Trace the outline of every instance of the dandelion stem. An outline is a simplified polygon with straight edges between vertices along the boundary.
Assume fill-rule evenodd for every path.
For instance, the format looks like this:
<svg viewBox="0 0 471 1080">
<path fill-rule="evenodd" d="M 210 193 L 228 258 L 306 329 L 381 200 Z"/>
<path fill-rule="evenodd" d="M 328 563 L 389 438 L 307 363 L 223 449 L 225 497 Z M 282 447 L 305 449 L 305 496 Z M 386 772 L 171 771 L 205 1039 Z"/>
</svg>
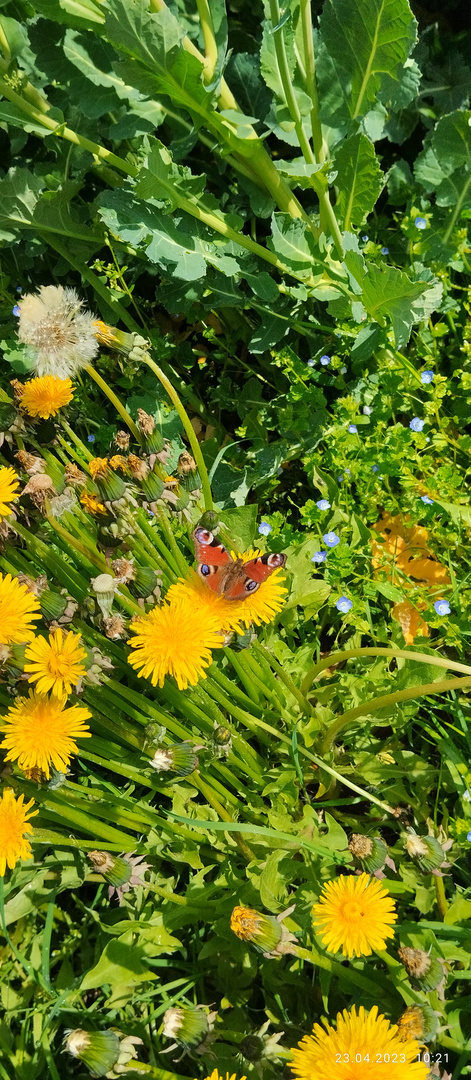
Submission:
<svg viewBox="0 0 471 1080">
<path fill-rule="evenodd" d="M 471 666 L 458 663 L 434 654 L 391 648 L 366 647 L 352 650 L 344 650 L 332 653 L 317 664 L 312 667 L 305 677 L 301 687 L 303 693 L 307 693 L 315 679 L 326 669 L 349 660 L 366 656 L 381 656 L 392 658 L 400 657 L 405 659 L 409 659 L 454 671 L 458 671 L 471 676 Z"/>
<path fill-rule="evenodd" d="M 159 366 L 155 363 L 147 352 L 144 356 L 144 361 L 157 377 L 167 392 L 181 420 L 191 448 L 193 456 L 198 466 L 199 473 L 201 478 L 205 509 L 207 511 L 213 509 L 212 495 L 207 471 L 203 456 L 191 422 L 179 396 L 170 381 Z"/>
<path fill-rule="evenodd" d="M 139 445 L 143 446 L 143 437 L 126 408 L 115 393 L 90 363 L 85 369 L 86 371 L 106 395 L 114 406 L 121 417 L 137 441 Z"/>
</svg>

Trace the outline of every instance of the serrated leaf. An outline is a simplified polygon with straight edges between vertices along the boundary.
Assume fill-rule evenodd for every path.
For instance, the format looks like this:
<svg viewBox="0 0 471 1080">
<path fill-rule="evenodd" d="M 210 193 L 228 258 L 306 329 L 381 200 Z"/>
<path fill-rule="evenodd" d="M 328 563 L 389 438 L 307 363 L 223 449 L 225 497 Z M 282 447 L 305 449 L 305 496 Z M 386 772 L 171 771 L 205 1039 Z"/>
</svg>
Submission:
<svg viewBox="0 0 471 1080">
<path fill-rule="evenodd" d="M 0 182 L 0 237 L 8 241 L 13 241 L 16 237 L 16 230 L 30 224 L 42 185 L 41 181 L 26 169 L 13 168 Z"/>
<path fill-rule="evenodd" d="M 341 143 L 334 156 L 334 167 L 337 171 L 336 184 L 340 192 L 335 207 L 336 215 L 344 230 L 348 230 L 352 227 L 359 227 L 372 210 L 383 187 L 384 179 L 372 142 L 363 133 L 359 132 Z"/>
<path fill-rule="evenodd" d="M 441 293 L 437 284 L 419 281 L 413 283 L 404 272 L 389 266 L 381 268 L 372 263 L 366 263 L 358 252 L 348 251 L 345 256 L 345 262 L 353 278 L 362 287 L 361 300 L 368 314 L 383 327 L 388 317 L 392 323 L 397 347 L 400 348 L 407 344 L 413 324 L 428 316 L 438 303 Z"/>
<path fill-rule="evenodd" d="M 272 236 L 267 241 L 267 246 L 288 266 L 298 274 L 311 275 L 313 263 L 320 262 L 319 249 L 313 233 L 302 219 L 292 219 L 288 214 L 276 213 L 272 217 Z"/>
<path fill-rule="evenodd" d="M 398 84 L 406 77 L 404 65 L 416 40 L 416 23 L 407 0 L 329 0 L 324 6 L 320 21 L 322 47 L 319 68 L 319 93 L 322 119 L 327 125 L 343 123 L 363 117 L 372 109 L 378 98 L 391 97 L 393 84 Z"/>
<path fill-rule="evenodd" d="M 441 119 L 427 139 L 423 153 L 417 159 L 414 171 L 416 179 L 428 192 L 435 191 L 437 205 L 445 207 L 455 207 L 454 218 L 455 220 L 460 210 L 471 208 L 471 111 L 458 110 Z"/>
</svg>

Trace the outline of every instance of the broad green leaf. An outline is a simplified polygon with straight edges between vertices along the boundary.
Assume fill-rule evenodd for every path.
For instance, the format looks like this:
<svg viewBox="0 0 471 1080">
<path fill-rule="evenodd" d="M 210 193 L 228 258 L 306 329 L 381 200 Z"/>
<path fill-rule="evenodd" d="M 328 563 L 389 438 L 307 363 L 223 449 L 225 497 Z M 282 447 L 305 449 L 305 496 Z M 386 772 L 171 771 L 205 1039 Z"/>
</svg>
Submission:
<svg viewBox="0 0 471 1080">
<path fill-rule="evenodd" d="M 424 151 L 417 159 L 414 171 L 416 179 L 428 192 L 435 191 L 437 205 L 444 207 L 452 207 L 451 224 L 458 220 L 462 210 L 471 208 L 471 112 L 458 110 L 441 119 L 427 138 Z"/>
<path fill-rule="evenodd" d="M 104 23 L 103 7 L 99 1 L 89 0 L 39 0 L 35 1 L 35 12 L 44 16 L 54 22 L 93 30 Z"/>
<path fill-rule="evenodd" d="M 341 143 L 335 154 L 333 163 L 337 172 L 336 183 L 339 193 L 335 208 L 337 216 L 344 230 L 360 226 L 372 210 L 382 189 L 384 178 L 372 144 L 365 134 L 357 133 Z"/>
<path fill-rule="evenodd" d="M 361 299 L 367 313 L 383 327 L 387 318 L 391 319 L 397 347 L 400 348 L 407 344 L 412 326 L 416 322 L 428 317 L 438 304 L 441 294 L 436 284 L 420 281 L 413 283 L 404 272 L 389 266 L 381 268 L 372 263 L 366 263 L 358 252 L 348 251 L 345 256 L 345 262 L 353 278 L 362 288 Z"/>
<path fill-rule="evenodd" d="M 319 72 L 321 110 L 322 120 L 330 126 L 336 122 L 360 119 L 372 109 L 378 98 L 382 101 L 391 98 L 393 83 L 399 84 L 404 79 L 404 66 L 416 39 L 416 24 L 407 0 L 326 0 L 320 20 L 320 31 L 323 48 Z"/>
<path fill-rule="evenodd" d="M 26 169 L 14 168 L 9 171 L 6 177 L 0 181 L 0 237 L 9 242 L 13 241 L 16 237 L 17 230 L 29 226 L 31 222 L 42 185 L 41 181 Z"/>
<path fill-rule="evenodd" d="M 320 262 L 320 255 L 318 246 L 312 232 L 302 219 L 292 219 L 288 214 L 276 213 L 272 217 L 272 236 L 267 241 L 268 247 L 289 267 L 300 275 L 311 276 L 313 263 Z"/>
<path fill-rule="evenodd" d="M 107 43 L 98 39 L 90 34 L 84 34 L 72 29 L 68 29 L 65 34 L 63 48 L 65 57 L 95 86 L 101 86 L 114 89 L 119 98 L 136 99 L 142 97 L 132 84 L 126 85 L 120 77 L 113 70 L 112 66 L 116 59 L 116 55 Z"/>
<path fill-rule="evenodd" d="M 248 53 L 234 53 L 230 58 L 227 69 L 227 80 L 239 104 L 248 115 L 252 114 L 260 120 L 264 119 L 269 110 L 271 102 L 271 95 L 260 76 L 260 63 L 258 57 Z"/>
</svg>

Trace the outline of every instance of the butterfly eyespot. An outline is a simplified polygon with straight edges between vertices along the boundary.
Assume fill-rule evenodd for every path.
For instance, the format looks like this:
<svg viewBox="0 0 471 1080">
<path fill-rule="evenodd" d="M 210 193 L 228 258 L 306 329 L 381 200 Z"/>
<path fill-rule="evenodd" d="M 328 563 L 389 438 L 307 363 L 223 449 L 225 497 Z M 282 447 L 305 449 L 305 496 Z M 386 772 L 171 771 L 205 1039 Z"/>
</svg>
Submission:
<svg viewBox="0 0 471 1080">
<path fill-rule="evenodd" d="M 202 528 L 198 528 L 195 532 L 195 536 L 198 541 L 202 544 L 207 545 L 211 544 L 214 538 L 213 533 L 208 530 Z"/>
<path fill-rule="evenodd" d="M 284 560 L 282 555 L 278 554 L 272 554 L 268 556 L 267 562 L 267 566 L 274 569 L 284 564 Z"/>
<path fill-rule="evenodd" d="M 210 567 L 206 564 L 202 564 L 200 568 L 201 575 L 205 577 L 210 575 Z"/>
<path fill-rule="evenodd" d="M 259 585 L 260 584 L 255 581 L 251 580 L 248 580 L 245 585 L 245 588 L 247 592 L 252 592 L 258 589 Z"/>
</svg>

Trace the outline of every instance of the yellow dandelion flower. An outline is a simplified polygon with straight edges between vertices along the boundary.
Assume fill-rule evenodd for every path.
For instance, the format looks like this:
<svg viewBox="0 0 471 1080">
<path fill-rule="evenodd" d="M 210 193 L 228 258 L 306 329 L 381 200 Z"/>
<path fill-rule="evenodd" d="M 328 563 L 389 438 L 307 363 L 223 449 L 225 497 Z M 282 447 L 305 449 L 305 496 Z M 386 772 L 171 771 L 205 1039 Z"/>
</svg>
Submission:
<svg viewBox="0 0 471 1080">
<path fill-rule="evenodd" d="M 204 670 L 212 662 L 211 649 L 222 647 L 223 641 L 218 620 L 208 610 L 201 610 L 193 604 L 180 599 L 171 603 L 156 607 L 143 617 L 130 624 L 137 636 L 127 643 L 136 651 L 128 656 L 128 662 L 136 669 L 140 668 L 139 677 L 150 678 L 152 685 L 163 686 L 166 674 L 173 675 L 180 689 L 185 689 L 190 685 L 196 685 L 199 679 L 207 677 Z"/>
<path fill-rule="evenodd" d="M 17 475 L 12 467 L 4 467 L 0 469 L 0 520 L 13 512 L 7 504 L 19 498 L 19 493 L 18 489 L 19 483 Z"/>
<path fill-rule="evenodd" d="M 122 455 L 117 454 L 111 457 L 109 461 L 109 465 L 115 470 L 122 469 L 123 473 L 127 471 L 127 462 L 126 458 Z"/>
<path fill-rule="evenodd" d="M 17 760 L 20 769 L 25 770 L 39 767 L 49 779 L 51 765 L 58 771 L 66 773 L 72 754 L 78 753 L 78 748 L 74 739 L 79 738 L 90 737 L 91 733 L 84 723 L 92 715 L 87 708 L 76 706 L 65 708 L 66 700 L 42 695 L 30 690 L 29 698 L 19 698 L 0 724 L 0 729 L 6 736 L 0 748 L 7 750 L 6 760 Z"/>
<path fill-rule="evenodd" d="M 83 492 L 80 497 L 80 502 L 86 511 L 91 514 L 102 514 L 106 515 L 108 512 L 106 508 L 95 493 Z"/>
<path fill-rule="evenodd" d="M 31 625 L 32 621 L 41 617 L 39 600 L 28 589 L 27 585 L 19 583 L 17 579 L 8 574 L 4 576 L 0 574 L 0 644 L 19 644 L 34 639 L 34 629 Z"/>
<path fill-rule="evenodd" d="M 180 601 L 192 606 L 197 607 L 198 611 L 203 612 L 217 620 L 219 629 L 225 634 L 231 631 L 242 632 L 241 620 L 236 611 L 241 605 L 216 594 L 201 579 L 195 571 L 191 571 L 190 577 L 186 580 L 182 579 L 171 585 L 165 598 L 172 603 Z"/>
<path fill-rule="evenodd" d="M 217 1066 L 213 1071 L 210 1076 L 206 1077 L 205 1080 L 236 1080 L 236 1075 L 235 1073 L 230 1076 L 226 1070 L 226 1079 L 220 1076 Z M 242 1080 L 246 1080 L 245 1075 L 239 1079 Z"/>
<path fill-rule="evenodd" d="M 39 810 L 30 810 L 34 803 L 32 798 L 25 806 L 23 793 L 17 799 L 12 789 L 7 788 L 3 791 L 0 803 L 0 875 L 4 876 L 6 867 L 13 869 L 19 859 L 24 860 L 31 858 L 32 854 L 29 840 L 25 838 L 25 833 L 30 835 L 33 831 L 28 819 L 37 814 Z"/>
<path fill-rule="evenodd" d="M 73 397 L 73 388 L 70 378 L 62 379 L 51 374 L 39 378 L 35 378 L 26 383 L 21 400 L 21 407 L 31 416 L 46 419 L 54 415 L 63 407 L 69 404 Z"/>
<path fill-rule="evenodd" d="M 45 694 L 51 691 L 54 696 L 64 697 L 70 694 L 81 677 L 87 672 L 81 661 L 87 656 L 86 651 L 80 643 L 80 634 L 76 634 L 71 631 L 65 633 L 60 627 L 49 634 L 49 640 L 40 636 L 33 640 L 27 647 L 25 651 L 25 658 L 27 662 L 24 668 L 25 672 L 31 672 L 28 682 L 37 682 L 36 689 L 38 693 Z"/>
<path fill-rule="evenodd" d="M 97 478 L 105 478 L 109 472 L 109 465 L 108 458 L 92 458 L 88 464 L 89 469 L 93 480 Z"/>
<path fill-rule="evenodd" d="M 420 1053 L 420 1045 L 415 1039 L 404 1043 L 399 1039 L 397 1025 L 391 1025 L 383 1015 L 378 1015 L 378 1007 L 374 1006 L 368 1013 L 361 1005 L 357 1013 L 354 1005 L 350 1012 L 337 1013 L 337 1025 L 336 1030 L 325 1021 L 325 1030 L 318 1024 L 314 1024 L 312 1034 L 303 1037 L 298 1048 L 292 1050 L 291 1070 L 298 1080 L 347 1080 L 426 1080 L 429 1073 L 427 1064 L 417 1060 Z"/>
<path fill-rule="evenodd" d="M 393 937 L 391 926 L 397 919 L 393 900 L 387 890 L 379 880 L 371 878 L 366 872 L 357 877 L 353 875 L 343 875 L 335 880 L 327 882 L 324 886 L 320 901 L 313 906 L 314 925 L 323 940 L 322 944 L 329 952 L 336 952 L 342 949 L 343 955 L 349 957 L 370 955 L 373 950 L 383 949 L 388 938 Z"/>
</svg>

